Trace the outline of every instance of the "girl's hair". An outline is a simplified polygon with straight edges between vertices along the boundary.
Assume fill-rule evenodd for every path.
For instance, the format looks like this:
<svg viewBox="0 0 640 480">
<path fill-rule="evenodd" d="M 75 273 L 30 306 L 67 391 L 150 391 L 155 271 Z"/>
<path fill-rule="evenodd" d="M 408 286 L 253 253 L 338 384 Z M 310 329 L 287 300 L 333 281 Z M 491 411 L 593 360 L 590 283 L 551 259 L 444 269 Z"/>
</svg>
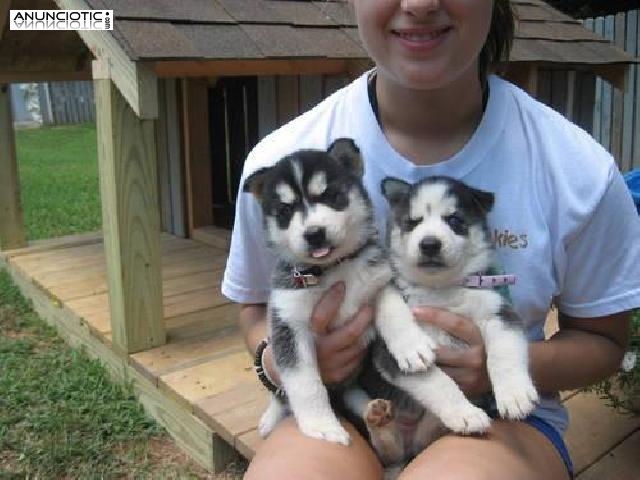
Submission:
<svg viewBox="0 0 640 480">
<path fill-rule="evenodd" d="M 491 71 L 495 70 L 500 62 L 505 62 L 508 60 L 514 36 L 515 26 L 515 15 L 510 0 L 494 0 L 494 4 L 490 29 L 484 45 L 479 55 L 478 64 L 478 71 L 480 80 L 484 84 L 487 76 Z"/>
</svg>

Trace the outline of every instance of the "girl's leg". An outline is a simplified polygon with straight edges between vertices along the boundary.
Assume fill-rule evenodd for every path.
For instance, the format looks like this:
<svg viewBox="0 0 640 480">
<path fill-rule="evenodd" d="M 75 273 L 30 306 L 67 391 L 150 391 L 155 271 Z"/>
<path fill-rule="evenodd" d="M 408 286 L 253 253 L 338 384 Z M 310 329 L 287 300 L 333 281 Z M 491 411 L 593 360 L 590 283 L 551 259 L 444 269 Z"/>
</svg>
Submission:
<svg viewBox="0 0 640 480">
<path fill-rule="evenodd" d="M 335 443 L 310 438 L 302 434 L 297 427 L 293 418 L 289 417 L 280 422 L 260 446 L 250 464 L 244 478 L 246 480 L 282 480 L 286 479 L 327 480 L 343 479 L 356 480 L 382 480 L 382 469 L 374 453 L 365 441 L 349 423 L 341 422 L 351 436 L 351 443 L 348 447 Z"/>
<path fill-rule="evenodd" d="M 488 433 L 481 437 L 448 435 L 436 441 L 410 463 L 398 479 L 405 480 L 422 479 L 437 480 L 514 480 L 568 480 L 569 476 L 564 462 L 555 447 L 547 437 L 534 427 L 525 423 L 494 420 Z"/>
</svg>

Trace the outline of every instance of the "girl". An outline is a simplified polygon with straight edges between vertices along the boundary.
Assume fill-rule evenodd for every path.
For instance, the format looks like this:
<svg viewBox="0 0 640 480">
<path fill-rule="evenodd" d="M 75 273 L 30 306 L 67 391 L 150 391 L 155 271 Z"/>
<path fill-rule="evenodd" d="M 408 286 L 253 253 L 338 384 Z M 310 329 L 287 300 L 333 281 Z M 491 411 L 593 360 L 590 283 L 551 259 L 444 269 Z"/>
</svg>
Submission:
<svg viewBox="0 0 640 480">
<path fill-rule="evenodd" d="M 530 369 L 542 399 L 532 416 L 521 422 L 494 420 L 488 435 L 477 437 L 448 435 L 433 443 L 407 466 L 400 478 L 463 479 L 571 479 L 571 463 L 562 438 L 568 418 L 556 392 L 582 387 L 612 374 L 620 364 L 626 345 L 630 309 L 640 306 L 640 223 L 626 187 L 610 155 L 584 132 L 510 83 L 488 73 L 507 56 L 513 35 L 514 21 L 509 0 L 352 0 L 361 38 L 377 67 L 262 141 L 247 158 L 244 177 L 300 148 L 326 149 L 335 137 L 353 137 L 365 160 L 365 183 L 373 200 L 380 228 L 384 229 L 387 207 L 380 193 L 380 180 L 389 175 L 413 182 L 430 175 L 448 175 L 496 195 L 496 203 L 489 219 L 502 269 L 519 277 L 511 292 L 515 308 L 526 324 L 530 342 Z M 265 440 L 247 470 L 246 479 L 372 479 L 382 477 L 380 464 L 366 442 L 347 424 L 354 442 L 348 447 L 307 438 L 298 431 L 292 418 L 286 420 Z M 225 295 L 242 305 L 239 322 L 252 353 L 266 334 L 265 310 L 272 260 L 264 245 L 259 207 L 251 197 L 240 194 L 229 260 L 222 288 Z M 338 283 L 316 305 L 312 321 L 317 334 L 317 357 L 325 383 L 347 378 L 364 356 L 355 340 L 372 320 L 372 308 L 364 307 L 346 326 L 331 332 L 326 328 L 340 305 L 344 287 Z M 424 306 L 414 312 L 418 321 L 431 322 L 467 342 L 470 350 L 462 353 L 440 348 L 436 360 L 470 397 L 490 392 L 480 332 L 469 320 Z M 560 331 L 545 341 L 542 327 L 552 300 L 559 306 Z M 269 345 L 261 359 L 274 384 L 278 379 Z"/>
</svg>

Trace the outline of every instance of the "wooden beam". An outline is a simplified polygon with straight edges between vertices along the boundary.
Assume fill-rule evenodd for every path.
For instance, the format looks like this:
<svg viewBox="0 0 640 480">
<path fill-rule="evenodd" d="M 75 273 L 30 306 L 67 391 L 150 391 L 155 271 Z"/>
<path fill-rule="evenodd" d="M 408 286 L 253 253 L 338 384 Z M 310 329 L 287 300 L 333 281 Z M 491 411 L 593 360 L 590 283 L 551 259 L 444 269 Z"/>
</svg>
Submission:
<svg viewBox="0 0 640 480">
<path fill-rule="evenodd" d="M 532 96 L 537 96 L 538 90 L 538 68 L 536 64 L 528 63 L 514 62 L 507 65 L 506 71 L 504 75 L 506 79 L 520 87 Z"/>
<path fill-rule="evenodd" d="M 208 82 L 204 79 L 184 79 L 182 83 L 183 113 L 183 131 L 186 173 L 186 181 L 189 237 L 194 229 L 213 224 L 212 166 L 208 124 L 209 124 Z"/>
<path fill-rule="evenodd" d="M 60 81 L 83 81 L 92 79 L 92 72 L 89 70 L 68 72 L 52 71 L 37 72 L 27 71 L 15 71 L 5 70 L 1 64 L 0 66 L 0 83 L 24 83 L 37 82 Z"/>
<path fill-rule="evenodd" d="M 5 250 L 26 247 L 26 239 L 23 216 L 20 198 L 20 191 L 11 106 L 10 91 L 9 85 L 0 83 L 0 250 Z"/>
<path fill-rule="evenodd" d="M 154 71 L 160 78 L 169 77 L 206 77 L 229 76 L 266 75 L 293 75 L 352 74 L 363 69 L 365 64 L 361 61 L 340 59 L 307 59 L 297 60 L 285 59 L 281 60 L 265 59 L 247 59 L 245 60 L 215 60 L 159 61 L 154 64 Z"/>
<path fill-rule="evenodd" d="M 161 271 L 160 233 L 157 186 L 157 167 L 154 120 L 139 120 L 112 81 L 101 79 L 94 82 L 96 104 L 98 147 L 104 238 L 113 344 L 117 351 L 131 353 L 164 344 L 166 335 L 163 318 Z"/>
<path fill-rule="evenodd" d="M 113 36 L 110 31 L 96 30 L 78 30 L 77 32 L 96 58 L 107 61 L 110 68 L 110 74 L 114 82 L 137 116 L 141 119 L 157 119 L 158 111 L 157 78 L 150 65 L 131 60 Z M 84 0 L 55 0 L 60 9 L 91 9 Z"/>
</svg>

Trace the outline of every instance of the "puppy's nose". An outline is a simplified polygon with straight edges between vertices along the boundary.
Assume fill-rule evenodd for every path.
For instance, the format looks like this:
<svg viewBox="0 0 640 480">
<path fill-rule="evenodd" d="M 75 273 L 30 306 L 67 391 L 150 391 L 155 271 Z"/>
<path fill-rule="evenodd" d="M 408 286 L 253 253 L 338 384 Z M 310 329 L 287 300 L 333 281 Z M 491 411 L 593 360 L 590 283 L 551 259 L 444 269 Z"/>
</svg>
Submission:
<svg viewBox="0 0 640 480">
<path fill-rule="evenodd" d="M 323 246 L 326 240 L 326 232 L 325 228 L 321 227 L 310 227 L 304 232 L 303 236 L 310 246 L 317 247 Z"/>
<path fill-rule="evenodd" d="M 429 236 L 422 239 L 419 246 L 421 252 L 424 256 L 431 257 L 435 256 L 440 253 L 442 247 L 442 243 L 437 237 Z"/>
</svg>

